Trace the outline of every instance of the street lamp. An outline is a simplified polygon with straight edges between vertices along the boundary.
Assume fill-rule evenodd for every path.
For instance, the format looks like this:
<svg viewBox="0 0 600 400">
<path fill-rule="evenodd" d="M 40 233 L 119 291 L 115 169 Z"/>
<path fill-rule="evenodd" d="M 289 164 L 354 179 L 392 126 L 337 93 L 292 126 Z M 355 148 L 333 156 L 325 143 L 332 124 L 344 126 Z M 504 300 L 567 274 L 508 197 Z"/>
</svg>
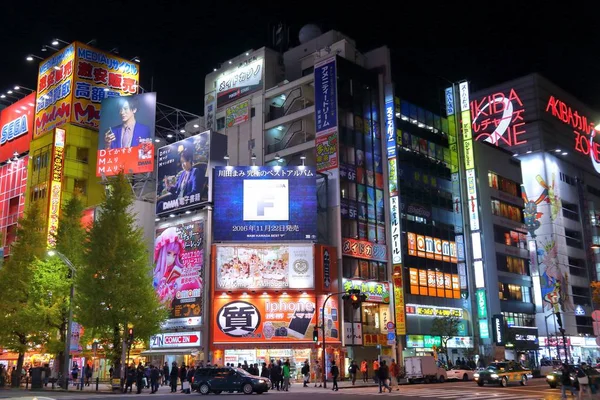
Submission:
<svg viewBox="0 0 600 400">
<path fill-rule="evenodd" d="M 67 333 L 65 338 L 64 359 L 63 371 L 64 383 L 64 389 L 68 391 L 68 387 L 69 379 L 68 381 L 69 371 L 70 341 L 72 333 L 73 311 L 74 287 L 75 268 L 71 261 L 67 257 L 61 253 L 55 250 L 49 250 L 47 255 L 51 257 L 56 256 L 68 266 L 71 272 L 70 300 L 69 303 L 69 312 L 67 328 Z"/>
</svg>

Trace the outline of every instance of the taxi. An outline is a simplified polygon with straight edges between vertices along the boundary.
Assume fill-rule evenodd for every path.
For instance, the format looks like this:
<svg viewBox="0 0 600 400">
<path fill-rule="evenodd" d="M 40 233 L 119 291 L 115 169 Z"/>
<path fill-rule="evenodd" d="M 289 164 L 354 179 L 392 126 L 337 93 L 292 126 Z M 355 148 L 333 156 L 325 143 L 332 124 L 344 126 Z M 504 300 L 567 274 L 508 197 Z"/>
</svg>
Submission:
<svg viewBox="0 0 600 400">
<path fill-rule="evenodd" d="M 527 384 L 528 380 L 533 378 L 532 371 L 524 368 L 518 363 L 511 361 L 506 361 L 504 362 L 495 362 L 490 364 L 486 369 L 479 371 L 474 374 L 474 380 L 477 382 L 478 386 L 483 386 L 487 383 L 494 384 L 498 384 L 505 388 L 508 384 L 514 382 L 518 382 L 523 386 Z"/>
</svg>

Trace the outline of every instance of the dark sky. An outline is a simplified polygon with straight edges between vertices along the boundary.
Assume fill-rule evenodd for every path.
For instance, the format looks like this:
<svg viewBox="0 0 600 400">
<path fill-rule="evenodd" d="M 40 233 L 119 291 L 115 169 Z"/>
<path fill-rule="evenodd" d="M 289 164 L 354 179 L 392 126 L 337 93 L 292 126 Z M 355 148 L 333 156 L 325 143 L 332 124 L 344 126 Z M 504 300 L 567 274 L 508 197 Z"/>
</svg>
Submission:
<svg viewBox="0 0 600 400">
<path fill-rule="evenodd" d="M 128 58 L 139 56 L 141 60 L 141 85 L 150 90 L 151 76 L 160 102 L 201 115 L 205 75 L 216 65 L 251 48 L 259 48 L 267 43 L 272 25 L 281 21 L 290 26 L 292 39 L 296 45 L 297 32 L 304 24 L 315 23 L 324 30 L 336 29 L 355 39 L 362 52 L 384 44 L 391 48 L 396 79 L 402 96 L 434 111 L 442 89 L 446 84 L 441 76 L 451 80 L 469 79 L 476 90 L 535 71 L 539 72 L 592 106 L 600 107 L 600 6 L 581 5 L 576 1 L 552 3 L 526 0 L 506 1 L 453 2 L 417 0 L 387 2 L 369 0 L 359 6 L 351 6 L 339 1 L 309 1 L 274 0 L 266 1 L 195 1 L 161 0 L 120 2 L 107 0 L 42 2 L 22 0 L 10 2 L 12 9 L 3 8 L 0 14 L 2 45 L 0 68 L 0 92 L 18 84 L 35 89 L 37 66 L 24 60 L 28 53 L 44 55 L 39 49 L 56 37 L 68 41 L 97 39 L 97 47 L 107 51 L 118 46 L 120 55 Z"/>
</svg>

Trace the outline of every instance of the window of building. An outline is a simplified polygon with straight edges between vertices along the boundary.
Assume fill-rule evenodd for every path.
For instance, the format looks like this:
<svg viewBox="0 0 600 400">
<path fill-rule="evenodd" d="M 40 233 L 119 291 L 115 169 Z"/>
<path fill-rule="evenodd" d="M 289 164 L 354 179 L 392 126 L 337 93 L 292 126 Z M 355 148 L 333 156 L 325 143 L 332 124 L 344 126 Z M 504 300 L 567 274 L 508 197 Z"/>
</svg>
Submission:
<svg viewBox="0 0 600 400">
<path fill-rule="evenodd" d="M 588 274 L 585 260 L 573 257 L 568 257 L 568 261 L 569 271 L 571 275 L 588 278 Z"/>
<path fill-rule="evenodd" d="M 600 197 L 600 189 L 589 185 L 587 185 L 587 191 L 591 194 L 595 196 Z"/>
<path fill-rule="evenodd" d="M 82 163 L 88 163 L 89 159 L 89 149 L 84 147 L 77 147 L 76 150 L 76 155 L 75 153 L 76 160 Z"/>
<path fill-rule="evenodd" d="M 428 270 L 413 268 L 409 268 L 410 294 L 417 295 L 460 299 L 460 293 L 459 278 L 457 274 L 446 273 L 434 270 Z"/>
<path fill-rule="evenodd" d="M 517 247 L 523 249 L 527 249 L 527 238 L 526 234 L 509 229 L 498 225 L 494 225 L 494 238 L 496 243 L 501 243 L 507 246 Z"/>
<path fill-rule="evenodd" d="M 516 222 L 523 222 L 522 217 L 522 210 L 518 207 L 504 202 L 496 199 L 492 198 L 491 202 L 492 208 L 492 214 L 498 216 L 509 219 Z"/>
<path fill-rule="evenodd" d="M 225 117 L 220 117 L 222 118 L 218 118 L 216 122 L 217 122 L 217 130 L 221 130 L 225 128 Z"/>
<path fill-rule="evenodd" d="M 491 171 L 488 174 L 488 179 L 489 187 L 506 193 L 513 196 L 517 197 L 521 197 L 520 190 L 520 184 L 509 179 L 503 177 Z"/>
<path fill-rule="evenodd" d="M 74 181 L 74 190 L 78 192 L 82 195 L 87 195 L 87 180 L 85 179 L 79 179 L 75 178 Z"/>
<path fill-rule="evenodd" d="M 18 214 L 19 210 L 20 196 L 17 196 L 10 198 L 9 203 L 8 216 L 12 216 Z"/>
<path fill-rule="evenodd" d="M 504 317 L 505 323 L 508 327 L 517 326 L 531 327 L 536 326 L 535 321 L 535 315 L 522 313 L 502 312 L 502 314 Z"/>
<path fill-rule="evenodd" d="M 343 257 L 343 277 L 347 279 L 355 279 L 372 280 L 383 281 L 387 280 L 387 274 L 386 263 L 380 263 L 372 261 L 362 260 L 349 257 Z"/>
<path fill-rule="evenodd" d="M 41 199 L 45 199 L 47 195 L 47 187 L 46 183 L 42 183 L 42 184 L 32 187 L 30 194 L 30 200 L 32 201 L 36 201 Z"/>
<path fill-rule="evenodd" d="M 574 304 L 581 305 L 591 305 L 590 296 L 591 298 L 590 289 L 586 287 L 582 287 L 573 285 L 572 287 L 573 299 Z"/>
<path fill-rule="evenodd" d="M 523 287 L 518 285 L 502 283 L 501 282 L 498 284 L 499 290 L 499 300 L 507 300 L 527 302 L 531 302 L 531 299 L 529 287 Z"/>
<path fill-rule="evenodd" d="M 562 213 L 565 218 L 575 221 L 579 222 L 579 209 L 577 205 L 563 201 L 562 202 Z"/>
<path fill-rule="evenodd" d="M 575 186 L 576 182 L 576 179 L 568 175 L 561 172 L 560 173 L 560 180 L 572 186 Z"/>
<path fill-rule="evenodd" d="M 582 249 L 583 247 L 583 242 L 582 240 L 581 233 L 578 231 L 567 229 L 565 229 L 565 234 L 566 242 L 567 246 L 569 246 Z"/>
<path fill-rule="evenodd" d="M 33 171 L 37 171 L 48 167 L 49 159 L 49 151 L 45 151 L 34 155 L 33 160 Z"/>
</svg>

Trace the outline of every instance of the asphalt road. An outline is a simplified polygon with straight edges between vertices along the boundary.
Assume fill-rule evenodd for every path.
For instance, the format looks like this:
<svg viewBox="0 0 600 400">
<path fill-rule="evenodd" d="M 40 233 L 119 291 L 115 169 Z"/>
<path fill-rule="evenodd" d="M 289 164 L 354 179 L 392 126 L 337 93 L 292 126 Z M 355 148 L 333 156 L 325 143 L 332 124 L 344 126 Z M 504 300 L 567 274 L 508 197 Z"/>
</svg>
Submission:
<svg viewBox="0 0 600 400">
<path fill-rule="evenodd" d="M 327 389 L 310 387 L 304 389 L 300 384 L 293 385 L 289 392 L 270 392 L 260 395 L 253 394 L 255 399 L 274 400 L 279 400 L 283 398 L 291 400 L 306 400 L 309 395 L 310 400 L 331 399 L 348 399 L 359 396 L 363 399 L 371 399 L 385 397 L 393 397 L 399 400 L 418 399 L 463 400 L 483 400 L 487 399 L 510 400 L 560 400 L 560 389 L 550 389 L 543 379 L 537 379 L 529 382 L 527 386 L 514 385 L 504 388 L 497 386 L 490 386 L 478 387 L 475 382 L 449 382 L 442 384 L 426 384 L 404 385 L 397 391 L 379 394 L 377 387 L 361 387 L 340 389 L 337 393 Z M 14 400 L 44 400 L 59 399 L 72 400 L 95 399 L 124 399 L 147 400 L 158 398 L 162 400 L 185 400 L 185 398 L 197 398 L 202 396 L 196 393 L 190 395 L 180 394 L 171 394 L 167 389 L 156 394 L 151 394 L 146 391 L 139 395 L 135 394 L 117 394 L 88 392 L 27 392 L 23 390 L 0 390 L 0 399 L 7 398 Z M 210 394 L 207 399 L 222 397 L 233 399 L 246 396 L 239 394 L 224 394 L 218 395 Z M 593 399 L 600 399 L 597 394 Z"/>
</svg>

